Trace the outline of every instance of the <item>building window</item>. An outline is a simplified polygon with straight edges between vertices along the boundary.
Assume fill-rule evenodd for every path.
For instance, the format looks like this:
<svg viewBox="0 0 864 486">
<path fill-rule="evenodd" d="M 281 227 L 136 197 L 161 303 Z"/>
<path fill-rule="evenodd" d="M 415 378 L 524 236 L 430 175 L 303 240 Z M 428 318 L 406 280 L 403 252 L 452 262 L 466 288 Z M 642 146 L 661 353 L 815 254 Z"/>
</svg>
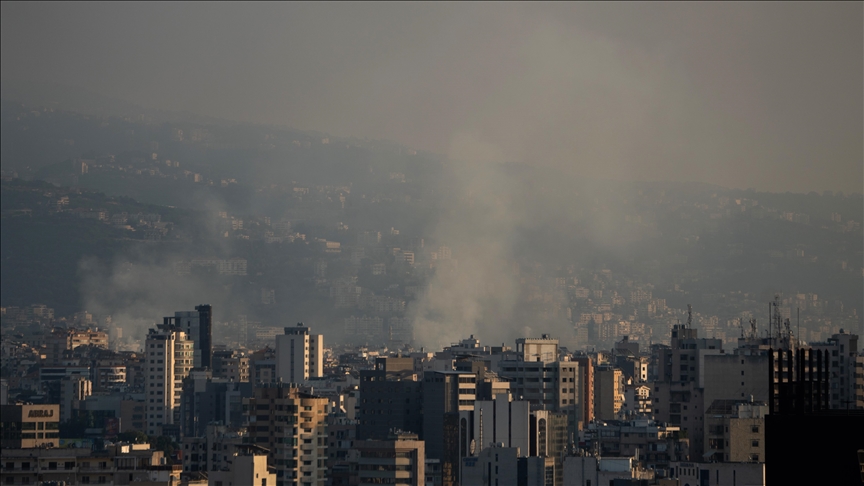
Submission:
<svg viewBox="0 0 864 486">
<path fill-rule="evenodd" d="M 752 440 L 751 442 L 751 446 L 754 447 L 759 447 L 759 441 L 757 440 Z"/>
</svg>

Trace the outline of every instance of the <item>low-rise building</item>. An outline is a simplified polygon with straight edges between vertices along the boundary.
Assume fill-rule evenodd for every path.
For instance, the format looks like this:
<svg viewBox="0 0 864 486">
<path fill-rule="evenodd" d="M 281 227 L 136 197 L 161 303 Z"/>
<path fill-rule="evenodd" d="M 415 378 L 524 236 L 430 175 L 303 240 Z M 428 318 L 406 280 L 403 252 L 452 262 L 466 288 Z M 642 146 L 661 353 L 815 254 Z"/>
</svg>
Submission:
<svg viewBox="0 0 864 486">
<path fill-rule="evenodd" d="M 99 484 L 121 486 L 134 485 L 149 486 L 166 486 L 180 484 L 181 465 L 167 465 L 162 451 L 151 450 L 149 444 L 117 444 L 106 449 L 95 451 L 83 448 L 4 448 L 0 452 L 0 474 L 3 478 L 3 484 L 65 484 L 69 485 L 90 484 Z"/>
<path fill-rule="evenodd" d="M 276 474 L 268 466 L 267 449 L 251 445 L 237 445 L 231 455 L 231 460 L 226 462 L 221 469 L 211 471 L 208 475 L 208 486 L 237 486 L 241 485 L 252 486 L 276 486 Z"/>
</svg>

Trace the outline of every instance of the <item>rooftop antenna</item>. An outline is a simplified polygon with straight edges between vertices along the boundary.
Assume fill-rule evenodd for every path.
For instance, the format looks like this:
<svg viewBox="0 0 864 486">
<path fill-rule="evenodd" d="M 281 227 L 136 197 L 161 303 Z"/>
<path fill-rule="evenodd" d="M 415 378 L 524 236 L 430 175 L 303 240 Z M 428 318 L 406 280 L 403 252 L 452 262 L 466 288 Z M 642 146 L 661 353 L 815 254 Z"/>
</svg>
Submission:
<svg viewBox="0 0 864 486">
<path fill-rule="evenodd" d="M 689 303 L 687 306 L 688 311 L 687 325 L 686 323 L 687 328 L 691 328 L 692 330 L 692 307 Z"/>
<path fill-rule="evenodd" d="M 745 338 L 745 334 L 743 324 L 743 320 L 740 316 L 739 319 L 739 326 L 741 333 L 741 338 Z"/>
</svg>

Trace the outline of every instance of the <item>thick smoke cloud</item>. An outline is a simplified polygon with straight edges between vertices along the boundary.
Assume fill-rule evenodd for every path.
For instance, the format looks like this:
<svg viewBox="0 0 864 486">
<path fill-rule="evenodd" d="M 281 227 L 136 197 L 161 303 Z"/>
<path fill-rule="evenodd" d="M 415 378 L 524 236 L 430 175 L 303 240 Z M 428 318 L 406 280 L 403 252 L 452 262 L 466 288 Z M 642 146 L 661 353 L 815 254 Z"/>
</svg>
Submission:
<svg viewBox="0 0 864 486">
<path fill-rule="evenodd" d="M 593 214 L 576 230 L 582 209 L 574 206 L 587 180 L 614 173 L 618 180 L 632 180 L 658 169 L 649 161 L 658 157 L 700 156 L 682 153 L 682 145 L 668 142 L 692 135 L 693 126 L 713 123 L 709 115 L 701 111 L 687 83 L 666 65 L 645 59 L 634 63 L 628 56 L 639 55 L 596 36 L 571 31 L 551 21 L 539 24 L 512 55 L 525 71 L 521 76 L 496 81 L 485 106 L 471 113 L 451 143 L 449 168 L 464 195 L 441 217 L 433 237 L 452 247 L 458 266 L 437 271 L 419 300 L 410 309 L 417 343 L 436 348 L 474 334 L 485 342 L 511 342 L 515 337 L 552 333 L 566 344 L 572 343 L 573 330 L 563 314 L 541 322 L 528 310 L 516 263 L 528 255 L 524 242 L 541 237 L 539 231 L 554 233 L 559 242 L 544 242 L 558 252 L 546 261 L 568 262 L 579 249 L 575 241 L 625 256 L 624 214 L 612 204 Z M 711 172 L 710 158 L 703 157 L 700 170 Z M 515 173 L 501 163 L 516 160 Z M 562 290 L 556 301 L 567 304 Z M 567 133 L 568 140 L 553 140 Z M 509 110 L 515 105 L 519 116 Z"/>
<path fill-rule="evenodd" d="M 164 252 L 164 247 L 150 249 L 147 244 L 132 248 L 110 260 L 92 257 L 79 261 L 80 291 L 83 309 L 97 316 L 110 316 L 112 325 L 122 329 L 124 338 L 141 339 L 165 316 L 173 316 L 175 311 L 188 311 L 200 304 L 212 304 L 217 320 L 224 315 L 245 314 L 242 300 L 232 295 L 232 288 L 216 277 L 213 270 L 205 271 L 192 270 L 191 275 L 178 272 L 177 263 L 198 258 L 229 258 L 232 254 L 232 242 L 220 234 L 216 213 L 225 210 L 225 204 L 216 197 L 202 197 L 199 202 L 201 216 L 197 221 L 199 234 L 195 237 L 196 244 L 174 244 L 178 250 Z"/>
</svg>

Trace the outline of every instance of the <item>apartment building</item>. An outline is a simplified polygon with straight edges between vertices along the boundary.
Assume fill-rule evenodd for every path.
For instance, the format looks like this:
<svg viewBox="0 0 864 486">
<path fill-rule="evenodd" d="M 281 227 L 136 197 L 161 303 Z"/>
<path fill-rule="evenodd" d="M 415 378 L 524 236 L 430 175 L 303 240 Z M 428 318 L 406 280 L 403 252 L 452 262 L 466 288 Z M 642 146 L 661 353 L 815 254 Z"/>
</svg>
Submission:
<svg viewBox="0 0 864 486">
<path fill-rule="evenodd" d="M 183 382 L 194 366 L 194 343 L 188 339 L 186 333 L 176 327 L 163 324 L 149 331 L 145 341 L 145 392 L 147 435 L 171 435 L 179 438 L 180 412 Z"/>
<path fill-rule="evenodd" d="M 330 410 L 330 403 L 329 399 L 308 394 L 289 384 L 277 383 L 256 387 L 253 392 L 253 397 L 244 399 L 243 403 L 247 414 L 249 443 L 269 449 L 269 463 L 276 468 L 276 486 L 324 486 L 327 478 L 327 454 L 328 441 L 326 418 Z"/>
<path fill-rule="evenodd" d="M 299 323 L 294 327 L 284 327 L 284 335 L 276 335 L 276 379 L 286 383 L 299 383 L 308 379 L 323 376 L 323 356 L 324 352 L 323 335 L 310 333 L 310 328 Z"/>
</svg>

